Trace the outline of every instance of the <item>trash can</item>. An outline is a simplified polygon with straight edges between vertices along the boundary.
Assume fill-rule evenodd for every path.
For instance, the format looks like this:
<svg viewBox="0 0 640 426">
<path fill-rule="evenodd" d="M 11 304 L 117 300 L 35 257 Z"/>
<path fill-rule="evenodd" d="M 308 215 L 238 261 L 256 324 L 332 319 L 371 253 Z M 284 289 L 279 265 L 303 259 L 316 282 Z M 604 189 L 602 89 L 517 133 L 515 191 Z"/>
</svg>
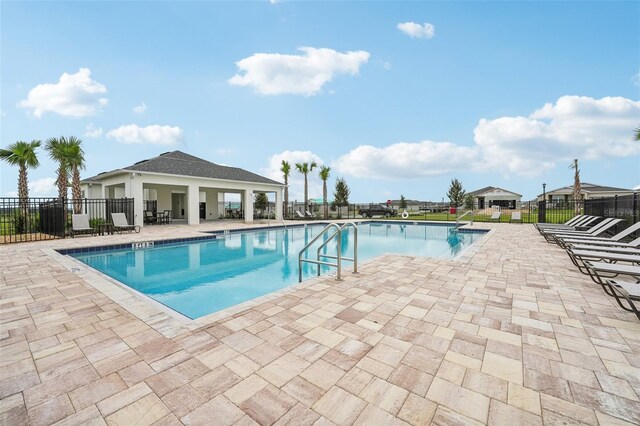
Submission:
<svg viewBox="0 0 640 426">
<path fill-rule="evenodd" d="M 451 207 L 450 210 L 450 214 L 456 214 L 457 210 L 456 207 Z"/>
</svg>

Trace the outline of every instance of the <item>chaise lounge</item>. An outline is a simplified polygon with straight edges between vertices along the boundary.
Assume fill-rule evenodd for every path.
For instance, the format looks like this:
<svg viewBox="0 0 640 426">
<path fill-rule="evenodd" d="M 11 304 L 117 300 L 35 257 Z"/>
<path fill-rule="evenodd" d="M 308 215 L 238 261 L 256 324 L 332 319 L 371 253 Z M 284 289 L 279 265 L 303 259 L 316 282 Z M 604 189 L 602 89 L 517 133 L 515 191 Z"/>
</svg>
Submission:
<svg viewBox="0 0 640 426">
<path fill-rule="evenodd" d="M 111 213 L 113 225 L 114 230 L 119 232 L 121 234 L 124 230 L 129 232 L 134 231 L 139 234 L 140 230 L 140 226 L 136 225 L 130 225 L 128 222 L 126 217 L 124 213 Z"/>
<path fill-rule="evenodd" d="M 88 214 L 72 214 L 72 224 L 71 235 L 74 239 L 76 234 L 91 234 L 92 236 L 95 234 L 95 230 L 90 226 L 89 222 L 89 218 Z"/>
</svg>

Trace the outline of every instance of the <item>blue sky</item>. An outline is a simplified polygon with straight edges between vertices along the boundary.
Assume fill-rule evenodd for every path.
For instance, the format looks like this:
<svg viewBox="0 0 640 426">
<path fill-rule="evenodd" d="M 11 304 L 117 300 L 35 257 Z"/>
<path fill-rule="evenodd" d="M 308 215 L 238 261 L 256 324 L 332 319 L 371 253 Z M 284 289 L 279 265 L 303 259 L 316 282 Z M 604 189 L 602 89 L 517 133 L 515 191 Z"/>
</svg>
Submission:
<svg viewBox="0 0 640 426">
<path fill-rule="evenodd" d="M 521 193 L 526 201 L 540 193 L 543 181 L 549 189 L 572 184 L 571 158 L 580 159 L 582 181 L 632 189 L 640 184 L 640 143 L 632 141 L 633 130 L 640 122 L 640 2 L 209 2 L 1 2 L 1 144 L 72 134 L 83 138 L 87 163 L 83 178 L 176 149 L 219 163 L 240 167 L 280 180 L 279 161 L 315 161 L 331 167 L 330 188 L 336 177 L 345 177 L 355 202 L 383 201 L 390 198 L 441 200 L 455 176 L 468 191 L 491 185 Z M 31 196 L 54 195 L 55 164 L 40 151 L 41 167 L 30 172 Z M 17 169 L 1 164 L 0 196 L 16 193 Z M 290 198 L 302 200 L 302 177 L 292 173 Z M 321 197 L 321 184 L 315 172 L 310 180 L 310 197 Z"/>
</svg>

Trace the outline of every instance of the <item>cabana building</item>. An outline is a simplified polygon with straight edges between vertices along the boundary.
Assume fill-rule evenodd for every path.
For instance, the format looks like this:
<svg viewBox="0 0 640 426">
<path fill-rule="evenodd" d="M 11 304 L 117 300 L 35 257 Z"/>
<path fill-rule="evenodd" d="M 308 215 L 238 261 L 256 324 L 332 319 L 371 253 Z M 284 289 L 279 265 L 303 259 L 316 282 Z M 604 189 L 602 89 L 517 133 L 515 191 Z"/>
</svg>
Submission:
<svg viewBox="0 0 640 426">
<path fill-rule="evenodd" d="M 180 151 L 162 153 L 156 157 L 136 162 L 132 165 L 93 176 L 80 182 L 84 197 L 89 199 L 122 198 L 134 198 L 134 221 L 136 225 L 144 225 L 145 212 L 153 207 L 159 211 L 167 211 L 172 220 L 181 221 L 191 225 L 200 223 L 201 220 L 215 220 L 225 215 L 224 207 L 226 199 L 234 199 L 233 205 L 242 210 L 238 216 L 243 218 L 245 222 L 253 222 L 254 193 L 275 193 L 275 211 L 278 217 L 282 217 L 282 197 L 284 184 L 240 168 L 219 165 Z"/>
<path fill-rule="evenodd" d="M 520 194 L 497 187 L 489 186 L 469 193 L 474 199 L 474 205 L 479 209 L 483 209 L 497 206 L 504 208 L 514 209 L 520 206 L 522 194 Z"/>
</svg>

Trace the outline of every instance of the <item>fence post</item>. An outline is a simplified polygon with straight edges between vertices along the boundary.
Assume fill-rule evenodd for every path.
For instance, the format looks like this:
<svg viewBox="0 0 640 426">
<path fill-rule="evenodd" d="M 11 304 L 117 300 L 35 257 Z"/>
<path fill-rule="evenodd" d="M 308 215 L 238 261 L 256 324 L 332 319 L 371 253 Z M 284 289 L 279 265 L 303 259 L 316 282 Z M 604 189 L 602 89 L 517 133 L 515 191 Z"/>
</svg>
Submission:
<svg viewBox="0 0 640 426">
<path fill-rule="evenodd" d="M 638 210 L 638 193 L 634 192 L 633 196 L 632 207 L 633 211 L 632 212 L 633 223 L 640 221 L 640 213 Z"/>
<path fill-rule="evenodd" d="M 614 213 L 613 217 L 618 217 L 618 196 L 616 195 L 614 195 Z"/>
<path fill-rule="evenodd" d="M 546 223 L 546 200 L 543 200 L 538 202 L 538 222 L 541 223 Z"/>
</svg>

